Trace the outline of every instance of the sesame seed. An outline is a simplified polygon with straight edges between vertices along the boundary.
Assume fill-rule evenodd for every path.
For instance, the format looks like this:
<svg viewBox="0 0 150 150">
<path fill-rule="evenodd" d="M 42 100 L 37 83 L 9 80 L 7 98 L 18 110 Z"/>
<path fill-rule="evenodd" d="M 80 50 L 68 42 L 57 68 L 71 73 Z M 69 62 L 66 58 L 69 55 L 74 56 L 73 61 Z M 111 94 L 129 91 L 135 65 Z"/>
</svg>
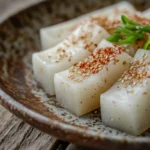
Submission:
<svg viewBox="0 0 150 150">
<path fill-rule="evenodd" d="M 126 65 L 127 62 L 125 61 L 123 61 L 123 65 Z"/>
<path fill-rule="evenodd" d="M 148 94 L 148 92 L 143 92 L 143 96 L 144 95 Z"/>
<path fill-rule="evenodd" d="M 118 61 L 116 58 L 116 56 L 120 54 L 125 50 L 119 47 L 108 47 L 104 48 L 98 49 L 93 53 L 91 53 L 91 55 L 83 61 L 81 61 L 78 63 L 74 64 L 74 66 L 69 69 L 69 79 L 72 74 L 74 75 L 74 79 L 72 80 L 80 82 L 77 79 L 81 76 L 83 77 L 81 81 L 87 77 L 93 74 L 97 74 L 98 73 L 105 67 L 108 72 L 108 68 L 107 65 L 111 62 L 115 62 L 115 65 Z M 104 80 L 105 84 L 107 82 L 106 79 Z"/>
<path fill-rule="evenodd" d="M 134 93 L 134 91 L 132 90 L 126 92 L 130 93 Z"/>
<path fill-rule="evenodd" d="M 148 62 L 144 60 L 146 59 L 144 58 L 148 58 L 149 57 L 145 54 L 142 56 L 144 57 L 139 60 L 134 60 L 136 61 L 131 62 L 131 67 L 126 71 L 124 73 L 120 79 L 119 78 L 119 82 L 121 82 L 125 87 L 129 86 L 129 85 L 134 87 L 135 86 L 138 84 L 141 84 L 142 85 L 144 77 L 145 78 L 149 78 L 147 70 L 148 65 L 147 67 Z"/>
<path fill-rule="evenodd" d="M 98 43 L 93 41 L 92 36 L 93 38 L 93 31 L 95 27 L 95 23 L 93 22 L 88 21 L 87 23 L 86 21 L 86 26 L 79 26 L 80 34 L 75 34 L 73 33 L 72 35 L 65 39 L 63 43 L 57 48 L 56 53 L 54 56 L 53 53 L 50 57 L 50 54 L 48 57 L 52 63 L 57 63 L 64 59 L 65 58 L 70 62 L 72 58 L 72 56 L 76 54 L 76 52 L 82 49 L 86 51 L 92 52 L 90 51 L 92 51 L 96 48 Z M 74 47 L 76 47 L 75 49 L 71 49 Z M 101 31 L 101 28 L 98 30 Z"/>
</svg>

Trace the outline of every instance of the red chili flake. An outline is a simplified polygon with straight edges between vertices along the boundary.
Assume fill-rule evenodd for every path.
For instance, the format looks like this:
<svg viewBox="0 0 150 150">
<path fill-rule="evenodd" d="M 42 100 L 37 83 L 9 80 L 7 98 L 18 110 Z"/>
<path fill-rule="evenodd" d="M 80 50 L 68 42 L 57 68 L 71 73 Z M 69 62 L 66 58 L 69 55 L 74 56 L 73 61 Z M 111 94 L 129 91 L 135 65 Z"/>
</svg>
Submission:
<svg viewBox="0 0 150 150">
<path fill-rule="evenodd" d="M 97 47 L 97 44 L 94 44 L 95 47 Z"/>
<path fill-rule="evenodd" d="M 74 64 L 74 66 L 69 70 L 70 76 L 74 73 L 80 75 L 77 77 L 82 76 L 84 78 L 92 74 L 95 74 L 102 70 L 104 66 L 108 64 L 111 60 L 112 61 L 116 63 L 116 55 L 120 54 L 122 51 L 122 49 L 118 49 L 118 46 L 117 48 L 112 47 L 109 47 L 105 48 L 98 49 L 93 53 L 91 53 L 91 54 L 88 58 L 83 61 L 76 64 Z M 79 79 L 74 78 L 73 80 L 79 82 Z M 82 81 L 81 79 L 80 82 Z M 108 71 L 108 68 L 107 69 Z"/>
<path fill-rule="evenodd" d="M 78 64 L 76 63 L 73 65 L 76 66 Z"/>
</svg>

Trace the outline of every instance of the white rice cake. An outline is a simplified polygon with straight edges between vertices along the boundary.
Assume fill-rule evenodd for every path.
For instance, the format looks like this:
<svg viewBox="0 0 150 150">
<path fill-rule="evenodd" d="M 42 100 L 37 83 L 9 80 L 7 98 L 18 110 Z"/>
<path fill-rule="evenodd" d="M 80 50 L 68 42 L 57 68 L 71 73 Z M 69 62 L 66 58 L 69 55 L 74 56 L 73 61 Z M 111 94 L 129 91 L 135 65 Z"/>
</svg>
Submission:
<svg viewBox="0 0 150 150">
<path fill-rule="evenodd" d="M 100 107 L 99 99 L 99 95 L 109 89 L 129 66 L 129 64 L 132 59 L 132 57 L 131 57 L 120 48 L 110 43 L 105 40 L 103 40 L 90 56 L 84 60 L 76 64 L 76 65 L 65 71 L 55 74 L 54 80 L 56 95 L 56 99 L 61 105 L 61 106 L 65 108 L 74 114 L 78 116 L 80 116 Z"/>
<path fill-rule="evenodd" d="M 40 31 L 41 46 L 42 50 L 44 50 L 52 47 L 57 45 L 57 44 L 61 42 L 67 37 L 71 34 L 76 27 L 76 24 L 78 23 L 76 23 L 78 19 L 73 19 L 73 20 L 62 23 L 55 25 L 45 28 L 42 28 Z"/>
<path fill-rule="evenodd" d="M 101 95 L 100 101 L 101 103 L 101 115 L 103 123 L 109 126 L 126 132 L 134 135 L 138 135 L 142 133 L 150 127 L 150 73 L 150 51 L 148 50 L 140 50 L 142 49 L 138 50 L 135 56 L 131 66 L 129 70 L 125 71 L 125 72 L 117 83 L 110 88 L 108 91 Z"/>
<path fill-rule="evenodd" d="M 143 16 L 150 19 L 150 8 L 144 11 L 143 10 L 143 14 L 142 12 Z"/>
<path fill-rule="evenodd" d="M 95 23 L 87 22 L 86 23 L 79 26 L 72 34 L 62 42 L 56 46 L 47 50 L 33 54 L 32 60 L 33 64 L 33 71 L 36 79 L 42 86 L 48 94 L 53 95 L 55 94 L 54 85 L 54 74 L 60 72 L 69 68 L 75 63 L 76 63 L 85 58 L 90 54 L 90 52 L 94 50 L 100 42 L 102 40 L 108 37 L 109 35 L 104 29 Z"/>
<path fill-rule="evenodd" d="M 116 14 L 118 14 L 118 12 L 120 12 L 119 14 L 124 14 L 126 12 L 132 13 L 136 12 L 135 8 L 128 2 L 123 1 L 125 2 L 120 2 L 116 4 L 106 7 L 103 8 L 81 16 L 66 22 L 55 25 L 49 27 L 43 28 L 40 31 L 41 42 L 42 48 L 43 50 L 54 46 L 61 42 L 62 41 L 71 34 L 71 33 L 79 23 L 83 21 L 83 19 L 91 17 L 100 16 L 109 16 L 111 15 L 116 18 Z M 119 15 L 118 15 L 119 17 L 121 16 Z M 114 13 L 115 15 L 113 15 Z"/>
</svg>

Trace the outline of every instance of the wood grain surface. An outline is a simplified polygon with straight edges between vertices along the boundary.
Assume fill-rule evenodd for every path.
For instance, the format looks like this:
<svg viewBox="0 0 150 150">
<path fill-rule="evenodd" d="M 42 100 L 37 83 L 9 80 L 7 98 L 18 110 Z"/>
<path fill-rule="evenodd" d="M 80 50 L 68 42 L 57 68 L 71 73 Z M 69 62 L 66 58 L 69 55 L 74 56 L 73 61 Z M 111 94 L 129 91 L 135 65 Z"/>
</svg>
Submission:
<svg viewBox="0 0 150 150">
<path fill-rule="evenodd" d="M 44 133 L 27 124 L 9 112 L 4 108 L 1 105 L 0 108 L 0 150 L 86 150 L 88 149 L 84 148 L 59 140 Z"/>
<path fill-rule="evenodd" d="M 83 150 L 87 148 L 82 148 L 74 145 L 67 142 L 61 141 L 42 132 L 27 124 L 9 112 L 4 108 L 0 105 L 0 150 L 66 150 Z M 11 15 L 17 12 L 22 9 L 27 7 L 32 4 L 38 3 L 39 2 L 43 0 L 0 0 L 0 22 L 4 21 L 6 19 Z"/>
</svg>

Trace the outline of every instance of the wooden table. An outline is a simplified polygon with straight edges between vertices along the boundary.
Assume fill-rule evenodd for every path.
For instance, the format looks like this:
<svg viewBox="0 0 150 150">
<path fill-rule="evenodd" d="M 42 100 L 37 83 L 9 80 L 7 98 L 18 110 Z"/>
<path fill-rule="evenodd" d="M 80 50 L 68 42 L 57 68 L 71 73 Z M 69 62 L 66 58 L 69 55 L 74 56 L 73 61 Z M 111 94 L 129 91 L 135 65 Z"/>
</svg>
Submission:
<svg viewBox="0 0 150 150">
<path fill-rule="evenodd" d="M 85 148 L 82 148 L 74 145 L 67 142 L 62 141 L 48 135 L 44 133 L 25 123 L 9 112 L 1 106 L 0 107 L 0 150 L 85 150 Z"/>
<path fill-rule="evenodd" d="M 86 149 L 74 145 L 67 142 L 62 141 L 48 135 L 42 132 L 27 124 L 21 120 L 16 117 L 1 106 L 0 107 L 0 150 L 66 150 L 81 150 Z M 23 8 L 31 4 L 36 3 L 39 1 L 43 1 L 41 0 L 0 0 L 0 22 L 7 18 L 9 15 L 17 11 L 18 10 Z"/>
</svg>

